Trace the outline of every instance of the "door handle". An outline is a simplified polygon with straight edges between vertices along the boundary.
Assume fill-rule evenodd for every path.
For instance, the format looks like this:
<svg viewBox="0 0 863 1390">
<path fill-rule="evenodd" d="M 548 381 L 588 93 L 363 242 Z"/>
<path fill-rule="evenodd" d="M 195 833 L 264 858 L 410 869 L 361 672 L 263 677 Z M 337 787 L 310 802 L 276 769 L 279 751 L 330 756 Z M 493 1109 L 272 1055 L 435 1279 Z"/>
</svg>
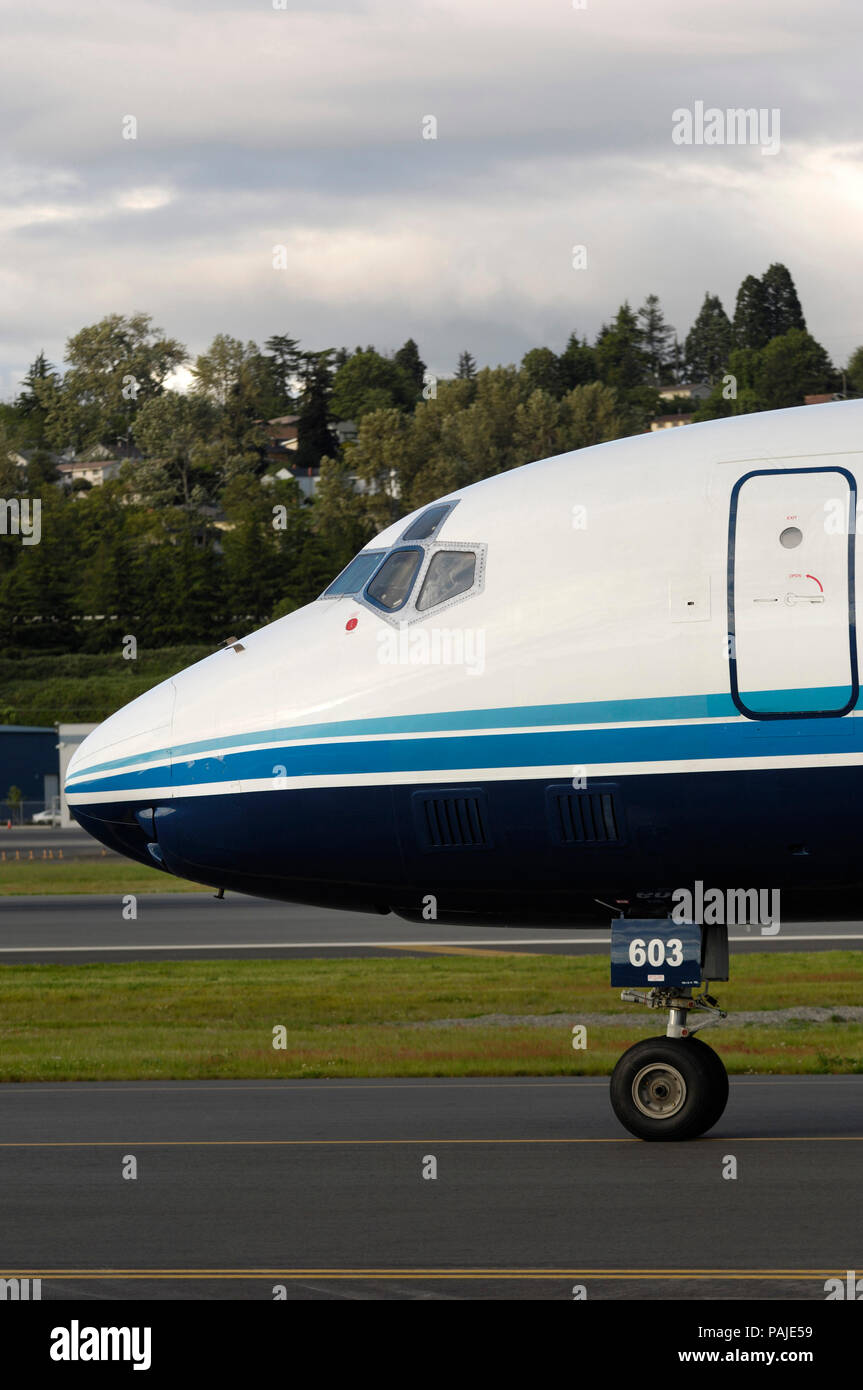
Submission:
<svg viewBox="0 0 863 1390">
<path fill-rule="evenodd" d="M 826 601 L 824 594 L 812 595 L 802 595 L 789 592 L 785 594 L 782 600 L 778 597 L 756 597 L 751 601 L 758 604 L 776 604 L 782 601 L 786 606 L 794 606 L 799 603 L 822 604 Z"/>
<path fill-rule="evenodd" d="M 824 594 L 812 595 L 802 595 L 789 592 L 785 594 L 784 601 L 787 606 L 794 606 L 799 603 L 821 604 L 824 603 Z"/>
</svg>

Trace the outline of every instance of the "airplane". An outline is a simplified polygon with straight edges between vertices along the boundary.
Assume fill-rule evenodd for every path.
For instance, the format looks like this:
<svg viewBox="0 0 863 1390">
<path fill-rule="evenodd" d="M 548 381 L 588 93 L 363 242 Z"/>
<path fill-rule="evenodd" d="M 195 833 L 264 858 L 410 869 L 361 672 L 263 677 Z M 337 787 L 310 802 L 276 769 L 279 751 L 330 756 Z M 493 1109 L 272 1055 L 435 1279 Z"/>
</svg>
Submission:
<svg viewBox="0 0 863 1390">
<path fill-rule="evenodd" d="M 728 1097 L 728 1077 L 720 1057 L 693 1033 L 723 1013 L 706 986 L 728 977 L 728 920 L 677 911 L 681 894 L 781 893 L 782 921 L 851 916 L 859 912 L 863 724 L 858 706 L 855 552 L 858 477 L 863 467 L 863 399 L 744 415 L 621 439 L 538 461 L 455 491 L 393 522 L 361 551 L 314 602 L 226 645 L 127 705 L 87 736 L 69 765 L 65 793 L 76 820 L 106 846 L 169 874 L 260 897 L 425 920 L 510 926 L 594 926 L 599 912 L 612 920 L 612 982 L 630 984 L 623 998 L 668 1012 L 667 1033 L 638 1042 L 618 1060 L 610 1100 L 623 1127 L 645 1140 L 693 1139 L 719 1121 Z"/>
</svg>

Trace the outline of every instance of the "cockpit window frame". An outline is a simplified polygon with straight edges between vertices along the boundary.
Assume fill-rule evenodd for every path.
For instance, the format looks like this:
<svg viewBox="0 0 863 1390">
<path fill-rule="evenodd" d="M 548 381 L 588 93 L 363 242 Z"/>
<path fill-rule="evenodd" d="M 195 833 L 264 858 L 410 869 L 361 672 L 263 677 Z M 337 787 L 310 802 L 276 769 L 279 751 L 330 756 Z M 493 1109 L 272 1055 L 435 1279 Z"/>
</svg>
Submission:
<svg viewBox="0 0 863 1390">
<path fill-rule="evenodd" d="M 347 599 L 353 604 L 366 609 L 385 622 L 398 628 L 429 620 L 435 621 L 440 614 L 459 604 L 470 601 L 483 591 L 488 547 L 486 542 L 446 540 L 440 536 L 441 530 L 453 510 L 461 499 L 457 498 L 442 504 L 434 503 L 417 514 L 388 546 L 358 552 L 351 564 L 362 554 L 377 554 L 379 560 L 362 589 L 350 594 L 344 593 L 328 594 L 326 590 L 318 597 L 329 599 Z M 420 611 L 416 605 L 433 558 L 439 551 L 468 551 L 476 555 L 474 582 L 471 588 Z M 368 589 L 389 557 L 401 550 L 421 551 L 421 559 L 405 601 L 397 609 L 388 609 L 368 594 Z M 405 534 L 432 506 L 446 505 L 447 511 L 440 518 L 431 535 L 423 540 L 406 542 Z M 336 583 L 348 566 L 330 583 Z"/>
<path fill-rule="evenodd" d="M 407 600 L 398 610 L 385 610 L 367 596 L 365 590 L 353 600 L 365 606 L 379 617 L 397 628 L 428 620 L 434 620 L 442 613 L 461 603 L 469 601 L 483 591 L 488 547 L 486 543 L 441 540 L 437 542 L 416 543 L 410 546 L 394 545 L 391 551 L 406 549 L 423 549 L 424 556 L 416 574 Z M 477 555 L 474 582 L 470 589 L 423 610 L 417 609 L 417 601 L 433 558 L 439 551 L 466 551 Z M 373 583 L 374 574 L 367 583 Z"/>
<path fill-rule="evenodd" d="M 371 582 L 384 559 L 392 552 L 390 548 L 360 550 L 335 577 L 323 592 L 319 595 L 319 599 L 334 600 L 355 598 L 362 593 L 366 585 Z M 338 581 L 361 556 L 377 556 L 379 561 L 363 584 L 352 591 L 329 592 Z"/>
<path fill-rule="evenodd" d="M 400 534 L 398 544 L 427 544 L 436 540 L 442 528 L 461 499 L 456 499 L 432 503 L 417 513 Z M 408 533 L 421 522 L 424 516 L 429 512 L 439 508 L 445 508 L 439 520 L 428 535 L 420 538 L 409 537 Z"/>
<path fill-rule="evenodd" d="M 374 573 L 370 576 L 362 590 L 362 598 L 377 611 L 386 616 L 399 613 L 412 602 L 419 578 L 426 568 L 426 555 L 422 543 L 412 543 L 408 545 L 397 544 L 390 548 L 383 563 L 375 568 Z M 388 607 L 368 593 L 369 588 L 385 564 L 396 555 L 407 552 L 417 553 L 420 557 L 405 598 L 397 605 Z"/>
<path fill-rule="evenodd" d="M 424 565 L 422 583 L 417 587 L 414 602 L 418 614 L 424 614 L 443 608 L 463 595 L 473 591 L 476 581 L 479 558 L 476 549 L 452 546 L 442 543 L 428 556 L 428 562 Z M 454 593 L 441 597 L 435 602 L 423 604 L 422 599 L 435 563 L 443 556 L 458 556 L 461 555 L 471 556 L 473 560 L 473 569 L 470 583 Z"/>
</svg>

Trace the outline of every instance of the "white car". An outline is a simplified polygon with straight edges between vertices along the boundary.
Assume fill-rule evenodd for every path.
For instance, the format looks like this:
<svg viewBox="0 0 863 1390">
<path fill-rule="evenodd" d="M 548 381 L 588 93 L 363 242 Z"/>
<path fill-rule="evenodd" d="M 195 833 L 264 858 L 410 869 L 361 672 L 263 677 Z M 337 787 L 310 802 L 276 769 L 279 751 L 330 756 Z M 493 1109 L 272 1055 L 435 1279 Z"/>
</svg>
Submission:
<svg viewBox="0 0 863 1390">
<path fill-rule="evenodd" d="M 60 826 L 61 822 L 61 816 L 59 811 L 47 809 L 33 815 L 32 820 L 32 824 L 37 825 L 43 825 Z"/>
</svg>

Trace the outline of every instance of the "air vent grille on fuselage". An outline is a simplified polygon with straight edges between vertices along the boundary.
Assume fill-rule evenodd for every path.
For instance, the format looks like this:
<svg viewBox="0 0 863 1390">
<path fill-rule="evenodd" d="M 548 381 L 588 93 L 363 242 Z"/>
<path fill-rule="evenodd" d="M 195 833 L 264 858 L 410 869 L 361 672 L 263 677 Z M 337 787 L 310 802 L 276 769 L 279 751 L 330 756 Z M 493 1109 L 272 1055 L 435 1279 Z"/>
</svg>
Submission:
<svg viewBox="0 0 863 1390">
<path fill-rule="evenodd" d="M 582 790 L 557 786 L 548 789 L 548 806 L 553 838 L 560 844 L 568 845 L 617 843 L 622 838 L 614 791 L 609 788 Z"/>
<path fill-rule="evenodd" d="M 484 848 L 490 845 L 487 808 L 484 793 L 479 789 L 472 789 L 415 793 L 413 798 L 417 829 L 424 847 L 428 849 L 455 849 Z"/>
</svg>

